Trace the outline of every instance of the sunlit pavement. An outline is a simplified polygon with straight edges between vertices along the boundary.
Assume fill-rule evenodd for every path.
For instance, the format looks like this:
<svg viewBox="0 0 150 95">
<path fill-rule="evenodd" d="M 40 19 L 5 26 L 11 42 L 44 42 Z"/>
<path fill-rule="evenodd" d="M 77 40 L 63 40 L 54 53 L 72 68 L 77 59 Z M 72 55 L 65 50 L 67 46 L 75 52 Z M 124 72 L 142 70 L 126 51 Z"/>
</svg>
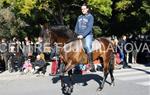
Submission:
<svg viewBox="0 0 150 95">
<path fill-rule="evenodd" d="M 98 88 L 99 84 L 98 80 L 101 80 L 103 75 L 102 72 L 90 73 L 80 76 L 74 76 L 74 87 L 73 92 L 71 95 L 115 95 L 150 95 L 150 66 L 146 66 L 138 64 L 129 64 L 133 67 L 129 69 L 122 69 L 116 70 L 114 71 L 115 81 L 115 86 L 111 86 L 107 83 L 106 83 L 104 88 L 102 91 L 98 92 L 95 90 Z M 10 73 L 7 71 L 0 74 L 0 91 L 1 95 L 63 95 L 61 91 L 60 81 L 59 78 L 58 78 L 54 76 L 42 75 L 39 76 L 31 74 L 23 75 L 20 72 Z M 87 82 L 87 85 L 83 86 L 80 84 L 84 82 Z M 110 82 L 110 78 L 108 75 L 107 81 Z"/>
</svg>

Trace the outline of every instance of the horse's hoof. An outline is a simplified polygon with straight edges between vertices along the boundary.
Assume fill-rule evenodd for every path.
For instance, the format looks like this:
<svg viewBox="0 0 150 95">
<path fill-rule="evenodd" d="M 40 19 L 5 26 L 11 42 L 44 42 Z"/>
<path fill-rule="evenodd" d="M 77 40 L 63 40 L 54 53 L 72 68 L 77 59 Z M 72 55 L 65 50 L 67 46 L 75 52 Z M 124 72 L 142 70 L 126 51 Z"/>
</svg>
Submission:
<svg viewBox="0 0 150 95">
<path fill-rule="evenodd" d="M 111 82 L 111 86 L 114 87 L 115 85 L 114 81 L 112 84 Z"/>
<path fill-rule="evenodd" d="M 64 84 L 62 87 L 62 93 L 65 95 L 71 95 L 71 94 L 73 91 L 73 86 L 72 85 Z"/>
<path fill-rule="evenodd" d="M 99 88 L 96 90 L 97 95 L 101 95 L 101 90 L 103 89 Z"/>
<path fill-rule="evenodd" d="M 102 91 L 102 88 L 100 86 L 98 89 L 97 87 L 97 92 Z"/>
</svg>

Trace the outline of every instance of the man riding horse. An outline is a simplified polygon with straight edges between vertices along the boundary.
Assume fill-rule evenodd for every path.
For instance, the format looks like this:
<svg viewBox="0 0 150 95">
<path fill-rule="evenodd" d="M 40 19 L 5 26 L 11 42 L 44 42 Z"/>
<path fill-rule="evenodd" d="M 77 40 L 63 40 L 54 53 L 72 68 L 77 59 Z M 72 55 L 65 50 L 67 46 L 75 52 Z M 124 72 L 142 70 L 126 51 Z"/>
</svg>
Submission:
<svg viewBox="0 0 150 95">
<path fill-rule="evenodd" d="M 77 22 L 76 21 L 75 31 L 78 35 L 77 38 L 81 39 L 83 38 L 84 47 L 86 51 L 84 52 L 86 52 L 88 56 L 88 60 L 91 66 L 91 70 L 89 71 L 93 71 L 91 72 L 95 71 L 95 68 L 93 62 L 92 48 L 92 44 L 93 36 L 92 29 L 94 21 L 94 19 L 92 15 L 89 11 L 89 7 L 85 4 L 84 3 L 81 7 L 82 13 L 83 14 L 79 16 Z"/>
</svg>

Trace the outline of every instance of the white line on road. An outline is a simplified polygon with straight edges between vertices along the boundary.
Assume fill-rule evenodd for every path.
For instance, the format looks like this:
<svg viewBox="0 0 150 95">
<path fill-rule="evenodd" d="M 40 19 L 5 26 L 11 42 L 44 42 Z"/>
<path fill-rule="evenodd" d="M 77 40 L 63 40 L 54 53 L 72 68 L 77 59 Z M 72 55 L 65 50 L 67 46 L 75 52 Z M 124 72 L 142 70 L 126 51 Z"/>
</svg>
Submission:
<svg viewBox="0 0 150 95">
<path fill-rule="evenodd" d="M 150 72 L 150 70 L 146 70 L 148 71 L 136 71 L 124 72 L 120 72 L 114 73 L 114 76 L 122 76 L 129 75 L 142 74 L 148 74 L 145 72 Z"/>
<path fill-rule="evenodd" d="M 142 85 L 145 86 L 150 86 L 150 80 L 143 82 L 137 82 L 136 84 Z"/>
<path fill-rule="evenodd" d="M 137 76 L 133 76 L 121 77 L 120 77 L 116 79 L 123 80 L 132 80 L 145 79 L 145 78 L 150 79 L 150 75 L 135 75 Z"/>
</svg>

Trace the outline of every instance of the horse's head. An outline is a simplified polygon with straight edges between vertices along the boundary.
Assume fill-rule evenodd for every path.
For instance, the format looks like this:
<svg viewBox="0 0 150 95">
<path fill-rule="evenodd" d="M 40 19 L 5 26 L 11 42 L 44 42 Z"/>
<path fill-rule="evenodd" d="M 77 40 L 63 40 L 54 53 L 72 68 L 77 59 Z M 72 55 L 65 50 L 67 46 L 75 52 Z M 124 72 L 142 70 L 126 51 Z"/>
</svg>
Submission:
<svg viewBox="0 0 150 95">
<path fill-rule="evenodd" d="M 43 37 L 45 41 L 46 42 L 50 42 L 48 43 L 54 44 L 55 42 L 60 44 L 64 44 L 65 43 L 69 40 L 75 37 L 73 37 L 74 35 L 74 33 L 66 26 L 48 26 L 47 24 L 42 26 Z"/>
</svg>

